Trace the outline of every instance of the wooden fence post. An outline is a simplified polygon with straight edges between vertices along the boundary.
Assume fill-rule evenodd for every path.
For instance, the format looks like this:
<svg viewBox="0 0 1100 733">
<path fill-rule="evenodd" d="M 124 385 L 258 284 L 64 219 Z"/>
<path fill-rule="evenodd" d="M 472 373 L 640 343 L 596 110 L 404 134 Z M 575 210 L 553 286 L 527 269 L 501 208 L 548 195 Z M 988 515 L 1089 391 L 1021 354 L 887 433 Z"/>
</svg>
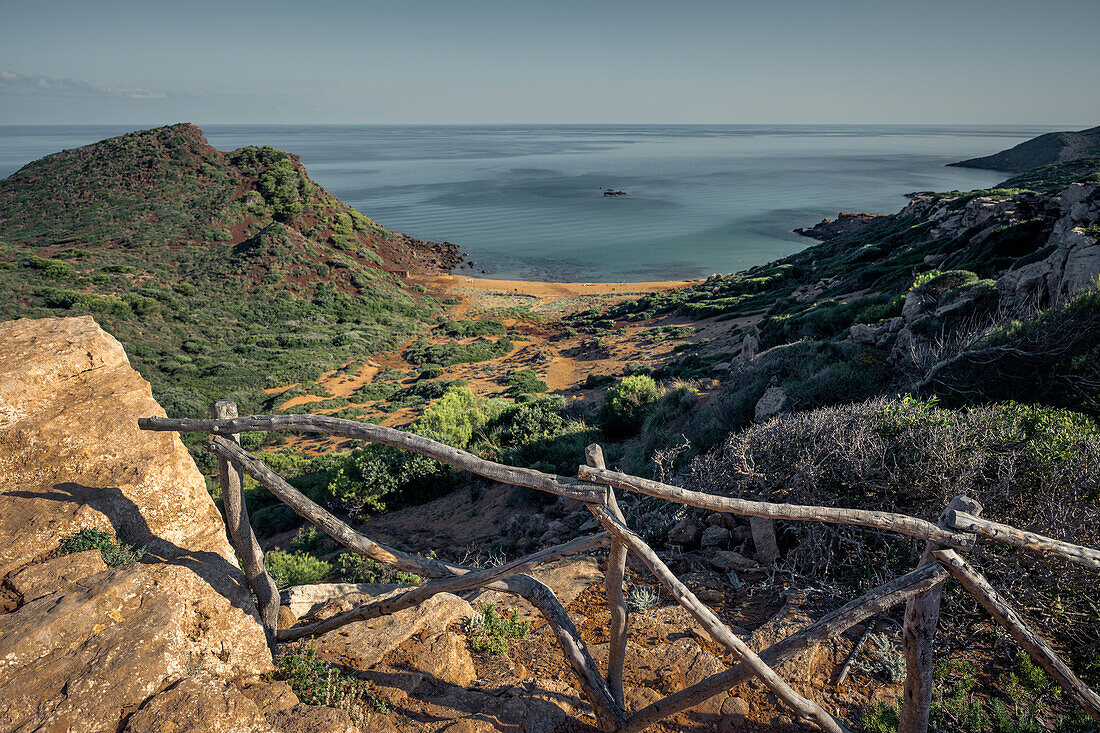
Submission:
<svg viewBox="0 0 1100 733">
<path fill-rule="evenodd" d="M 625 709 L 625 697 L 623 683 L 625 655 L 628 638 L 628 609 L 624 595 L 623 583 L 628 552 L 625 544 L 615 538 L 611 545 L 605 577 L 605 590 L 610 613 L 610 639 L 607 668 L 607 679 L 610 691 L 618 704 Z M 586 461 L 589 466 L 601 469 L 606 468 L 605 460 L 601 445 L 593 443 L 586 448 Z M 612 514 L 625 525 L 626 521 L 617 504 L 613 489 L 608 485 L 607 507 Z"/>
<path fill-rule="evenodd" d="M 758 560 L 767 564 L 774 564 L 779 559 L 779 552 L 774 525 L 774 520 L 756 517 L 749 517 L 750 527 Z"/>
<path fill-rule="evenodd" d="M 933 644 L 938 624 L 943 588 L 943 583 L 938 583 L 927 591 L 910 599 L 906 606 L 902 639 L 907 671 L 904 687 L 899 733 L 927 733 L 932 699 L 932 675 L 934 660 Z M 947 519 L 951 511 L 965 511 L 976 516 L 983 509 L 978 502 L 968 497 L 958 496 L 953 498 L 939 519 L 939 527 L 948 528 Z M 943 548 L 936 543 L 928 541 L 918 567 L 937 562 L 932 553 Z"/>
<path fill-rule="evenodd" d="M 219 476 L 229 538 L 241 563 L 249 586 L 256 597 L 259 614 L 269 645 L 273 647 L 276 636 L 280 599 L 276 584 L 266 570 L 263 552 L 251 527 L 243 492 L 243 477 L 240 469 L 219 456 Z M 232 401 L 222 399 L 211 404 L 211 416 L 215 419 L 237 418 L 237 405 Z M 224 436 L 239 444 L 239 434 Z"/>
</svg>

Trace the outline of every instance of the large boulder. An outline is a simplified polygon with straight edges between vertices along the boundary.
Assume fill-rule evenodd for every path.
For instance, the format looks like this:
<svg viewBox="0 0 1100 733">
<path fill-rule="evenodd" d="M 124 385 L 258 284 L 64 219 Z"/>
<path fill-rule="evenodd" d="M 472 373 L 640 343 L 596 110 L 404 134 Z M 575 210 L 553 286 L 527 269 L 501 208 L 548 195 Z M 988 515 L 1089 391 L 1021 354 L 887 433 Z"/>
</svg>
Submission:
<svg viewBox="0 0 1100 733">
<path fill-rule="evenodd" d="M 161 691 L 175 689 L 173 700 L 148 710 L 188 709 L 178 683 L 200 672 L 228 682 L 269 672 L 272 662 L 248 589 L 204 480 L 176 434 L 140 431 L 137 418 L 165 414 L 153 399 L 149 384 L 130 366 L 121 345 L 88 317 L 0 322 L 0 516 L 0 576 L 7 596 L 0 622 L 0 729 L 115 730 Z M 118 540 L 147 550 L 138 563 L 109 569 L 92 554 L 55 558 L 62 539 L 88 527 L 108 532 Z"/>
</svg>

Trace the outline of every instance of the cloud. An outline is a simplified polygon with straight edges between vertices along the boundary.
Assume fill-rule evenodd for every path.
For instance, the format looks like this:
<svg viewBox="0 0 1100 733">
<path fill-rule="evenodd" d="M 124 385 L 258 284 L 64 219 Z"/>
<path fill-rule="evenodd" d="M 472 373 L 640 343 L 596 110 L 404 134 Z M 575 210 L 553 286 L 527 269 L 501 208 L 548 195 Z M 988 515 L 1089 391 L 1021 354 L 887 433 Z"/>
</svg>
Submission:
<svg viewBox="0 0 1100 733">
<path fill-rule="evenodd" d="M 66 78 L 60 79 L 34 75 L 25 75 L 5 70 L 0 70 L 0 94 L 72 96 L 83 97 L 100 97 L 145 100 L 165 99 L 170 95 L 166 93 L 142 88 L 124 87 L 98 87 L 82 80 Z"/>
</svg>

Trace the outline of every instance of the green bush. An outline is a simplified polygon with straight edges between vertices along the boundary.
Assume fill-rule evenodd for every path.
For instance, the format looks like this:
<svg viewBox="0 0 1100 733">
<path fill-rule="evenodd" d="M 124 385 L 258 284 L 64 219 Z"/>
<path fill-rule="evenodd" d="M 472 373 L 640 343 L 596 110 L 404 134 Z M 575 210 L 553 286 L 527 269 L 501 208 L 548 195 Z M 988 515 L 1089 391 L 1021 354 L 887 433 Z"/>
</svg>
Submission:
<svg viewBox="0 0 1100 733">
<path fill-rule="evenodd" d="M 509 615 L 501 615 L 493 604 L 484 604 L 479 609 L 476 615 L 468 621 L 467 628 L 469 645 L 473 651 L 490 655 L 503 655 L 508 652 L 510 640 L 526 637 L 530 631 L 530 621 L 518 621 L 518 609 L 513 609 Z"/>
<path fill-rule="evenodd" d="M 333 571 L 330 563 L 319 560 L 313 556 L 302 552 L 287 552 L 275 550 L 267 553 L 264 558 L 266 567 L 273 580 L 279 588 L 316 583 L 326 578 Z"/>
<path fill-rule="evenodd" d="M 606 428 L 610 433 L 620 435 L 634 433 L 639 429 L 650 408 L 660 395 L 660 389 L 652 377 L 641 374 L 627 377 L 609 390 L 602 406 L 601 417 Z"/>
<path fill-rule="evenodd" d="M 469 344 L 434 344 L 424 339 L 419 339 L 408 347 L 404 356 L 411 364 L 437 364 L 448 366 L 463 363 L 475 363 L 501 357 L 510 353 L 514 347 L 513 342 L 507 338 L 501 338 L 495 341 L 479 336 L 475 341 Z"/>
<path fill-rule="evenodd" d="M 111 567 L 132 564 L 141 559 L 146 552 L 145 548 L 132 546 L 115 540 L 114 536 L 109 532 L 92 528 L 84 528 L 62 540 L 57 552 L 58 556 L 98 549 L 105 564 Z"/>
<path fill-rule="evenodd" d="M 615 379 L 614 375 L 589 373 L 586 377 L 582 386 L 585 389 L 595 389 L 605 385 L 613 383 Z"/>
<path fill-rule="evenodd" d="M 73 266 L 66 262 L 56 260 L 46 259 L 32 255 L 25 263 L 30 267 L 36 269 L 41 270 L 45 276 L 51 279 L 63 279 L 72 277 L 75 272 Z"/>
<path fill-rule="evenodd" d="M 341 553 L 336 559 L 342 576 L 353 582 L 396 584 L 405 585 L 418 585 L 424 582 L 423 578 L 415 574 L 400 570 L 354 553 Z"/>
<path fill-rule="evenodd" d="M 383 702 L 371 694 L 371 683 L 344 673 L 320 658 L 312 645 L 305 647 L 297 647 L 280 653 L 276 659 L 277 670 L 274 674 L 276 678 L 287 682 L 301 703 L 308 705 L 324 705 L 343 710 L 358 727 L 363 728 L 371 711 L 387 712 L 388 708 Z"/>
<path fill-rule="evenodd" d="M 435 364 L 425 364 L 419 375 L 418 379 L 436 379 L 442 376 L 445 371 L 441 365 Z"/>
<path fill-rule="evenodd" d="M 504 325 L 499 321 L 487 319 L 485 320 L 464 320 L 452 321 L 448 320 L 442 321 L 439 328 L 452 337 L 457 338 L 492 335 L 503 335 L 505 331 Z"/>
<path fill-rule="evenodd" d="M 863 730 L 867 733 L 897 733 L 900 722 L 901 708 L 900 698 L 893 706 L 883 703 L 873 703 L 862 712 L 862 720 Z"/>
<path fill-rule="evenodd" d="M 476 432 L 483 428 L 487 422 L 501 412 L 502 406 L 496 402 L 476 395 L 466 387 L 451 389 L 427 408 L 416 422 L 415 427 L 418 433 L 455 447 L 462 448 L 469 446 Z"/>
<path fill-rule="evenodd" d="M 524 369 L 510 372 L 503 380 L 504 384 L 508 387 L 507 394 L 514 396 L 526 393 L 535 394 L 547 391 L 549 387 L 546 382 L 538 378 L 538 376 L 532 369 Z"/>
</svg>

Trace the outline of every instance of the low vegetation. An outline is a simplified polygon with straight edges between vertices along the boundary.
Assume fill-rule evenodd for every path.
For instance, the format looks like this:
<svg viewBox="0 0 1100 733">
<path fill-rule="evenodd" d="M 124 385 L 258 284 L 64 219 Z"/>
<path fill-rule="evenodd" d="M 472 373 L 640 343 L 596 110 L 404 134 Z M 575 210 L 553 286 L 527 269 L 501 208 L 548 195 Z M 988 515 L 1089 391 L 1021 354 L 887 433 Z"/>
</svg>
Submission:
<svg viewBox="0 0 1100 733">
<path fill-rule="evenodd" d="M 146 549 L 142 547 L 136 547 L 119 541 L 109 532 L 93 528 L 85 528 L 62 539 L 56 554 L 59 556 L 92 550 L 99 550 L 105 564 L 109 567 L 115 567 L 129 565 L 139 561 L 146 554 Z"/>
<path fill-rule="evenodd" d="M 483 604 L 467 622 L 466 628 L 469 647 L 475 652 L 490 655 L 503 655 L 508 653 L 510 641 L 526 637 L 530 631 L 530 621 L 520 621 L 518 609 L 514 609 L 508 614 L 502 615 L 493 604 Z"/>
<path fill-rule="evenodd" d="M 210 148 L 194 126 L 178 125 L 126 135 L 36 160 L 0 184 L 0 319 L 88 314 L 123 343 L 131 362 L 153 386 L 156 399 L 172 415 L 204 417 L 213 399 L 233 397 L 244 414 L 258 412 L 267 401 L 263 388 L 315 381 L 325 368 L 335 368 L 363 354 L 391 349 L 438 317 L 439 304 L 415 292 L 387 272 L 385 257 L 395 252 L 394 235 L 311 182 L 302 167 L 287 154 L 266 146 L 225 153 Z M 415 250 L 400 253 L 415 260 Z"/>
<path fill-rule="evenodd" d="M 318 657 L 313 645 L 296 647 L 282 653 L 276 658 L 277 668 L 274 678 L 286 681 L 302 703 L 309 705 L 323 705 L 340 709 L 347 713 L 353 722 L 360 726 L 365 724 L 372 713 L 388 713 L 388 706 L 373 694 L 370 682 L 345 674 Z"/>
</svg>

